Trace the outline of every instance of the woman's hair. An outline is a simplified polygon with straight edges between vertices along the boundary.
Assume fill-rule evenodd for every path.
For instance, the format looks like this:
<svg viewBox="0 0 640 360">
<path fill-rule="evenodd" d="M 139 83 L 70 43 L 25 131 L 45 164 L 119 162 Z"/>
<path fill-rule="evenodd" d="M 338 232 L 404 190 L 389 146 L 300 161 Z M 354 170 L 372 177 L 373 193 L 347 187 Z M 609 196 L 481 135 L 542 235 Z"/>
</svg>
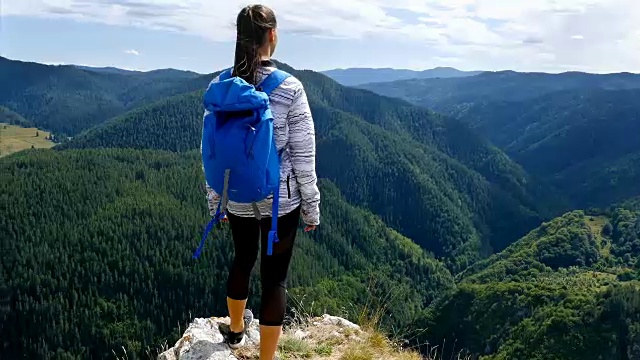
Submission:
<svg viewBox="0 0 640 360">
<path fill-rule="evenodd" d="M 250 83 L 255 85 L 256 81 L 256 74 L 261 61 L 258 49 L 264 45 L 267 39 L 266 35 L 269 30 L 276 28 L 277 24 L 276 18 L 274 12 L 268 7 L 261 5 L 251 5 L 242 9 L 238 15 L 237 20 L 237 37 L 233 75 L 241 78 Z"/>
</svg>

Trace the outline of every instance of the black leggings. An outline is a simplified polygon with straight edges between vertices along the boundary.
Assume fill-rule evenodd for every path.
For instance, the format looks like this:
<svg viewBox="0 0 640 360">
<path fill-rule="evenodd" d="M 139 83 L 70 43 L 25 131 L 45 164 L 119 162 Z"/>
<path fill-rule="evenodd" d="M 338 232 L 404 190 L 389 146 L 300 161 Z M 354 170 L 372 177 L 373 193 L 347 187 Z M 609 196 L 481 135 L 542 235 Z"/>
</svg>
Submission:
<svg viewBox="0 0 640 360">
<path fill-rule="evenodd" d="M 286 282 L 300 215 L 300 207 L 278 219 L 278 234 L 279 242 L 273 244 L 273 252 L 271 256 L 266 255 L 268 233 L 271 228 L 271 217 L 264 217 L 259 221 L 253 217 L 241 217 L 230 214 L 228 216 L 235 248 L 235 258 L 229 274 L 227 286 L 227 296 L 234 300 L 247 300 L 249 293 L 250 275 L 258 256 L 259 242 L 261 249 L 261 264 L 260 268 L 262 293 L 260 315 L 260 324 L 268 326 L 279 326 L 283 325 L 286 308 Z"/>
</svg>

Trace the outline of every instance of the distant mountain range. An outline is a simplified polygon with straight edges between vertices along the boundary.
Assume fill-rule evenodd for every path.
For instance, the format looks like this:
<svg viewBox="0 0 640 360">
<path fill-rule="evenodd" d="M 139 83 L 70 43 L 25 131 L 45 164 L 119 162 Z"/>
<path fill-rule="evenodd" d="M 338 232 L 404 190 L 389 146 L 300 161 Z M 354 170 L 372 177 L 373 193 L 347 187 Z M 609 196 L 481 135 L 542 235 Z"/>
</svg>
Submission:
<svg viewBox="0 0 640 360">
<path fill-rule="evenodd" d="M 428 79 L 362 85 L 361 87 L 382 95 L 400 98 L 421 106 L 435 110 L 464 122 L 484 135 L 533 175 L 546 179 L 571 199 L 573 204 L 581 208 L 591 206 L 603 206 L 640 194 L 640 102 L 640 74 L 621 73 L 601 75 L 573 72 L 558 74 L 505 72 L 488 72 L 468 78 Z"/>
<path fill-rule="evenodd" d="M 15 61 L 0 56 L 0 106 L 4 106 L 20 115 L 35 125 L 55 133 L 73 136 L 82 131 L 143 104 L 169 96 L 204 88 L 211 79 L 194 73 L 168 69 L 145 72 L 132 72 L 125 70 L 105 68 L 85 68 L 69 65 L 53 66 L 30 62 Z"/>
<path fill-rule="evenodd" d="M 147 71 L 129 70 L 112 67 L 96 67 L 76 65 L 71 65 L 80 69 L 90 71 L 103 73 L 110 74 L 131 75 L 135 74 L 142 75 L 146 75 L 165 76 L 169 77 L 173 75 L 177 77 L 196 77 L 202 75 L 198 73 L 190 71 L 180 70 L 170 68 L 164 69 L 160 69 Z"/>
<path fill-rule="evenodd" d="M 325 71 L 321 72 L 345 86 L 353 86 L 371 83 L 413 79 L 442 78 L 453 78 L 473 76 L 482 73 L 481 71 L 463 71 L 448 67 L 437 67 L 437 68 L 421 71 L 417 71 L 405 69 L 379 68 L 358 68 L 338 69 Z"/>
<path fill-rule="evenodd" d="M 357 86 L 385 96 L 400 98 L 421 106 L 446 114 L 457 111 L 463 106 L 489 101 L 518 101 L 530 99 L 557 91 L 593 89 L 614 90 L 635 89 L 640 88 L 640 74 L 623 73 L 601 74 L 595 74 L 576 72 L 568 72 L 559 74 L 537 73 L 527 73 L 511 71 L 499 71 L 497 72 L 484 72 L 476 76 L 467 77 L 411 80 L 385 81 L 381 83 L 371 83 Z"/>
</svg>

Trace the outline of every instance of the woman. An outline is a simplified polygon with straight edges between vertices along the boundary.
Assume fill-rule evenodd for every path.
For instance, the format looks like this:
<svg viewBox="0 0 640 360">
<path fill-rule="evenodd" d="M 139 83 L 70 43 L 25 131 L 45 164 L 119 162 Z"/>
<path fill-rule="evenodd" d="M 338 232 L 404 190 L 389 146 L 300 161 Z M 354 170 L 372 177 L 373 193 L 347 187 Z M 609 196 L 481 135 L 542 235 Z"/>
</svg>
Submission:
<svg viewBox="0 0 640 360">
<path fill-rule="evenodd" d="M 320 198 L 315 170 L 315 138 L 313 121 L 303 86 L 295 77 L 290 77 L 270 94 L 270 106 L 274 116 L 274 136 L 278 151 L 282 150 L 280 196 L 278 224 L 279 242 L 274 244 L 272 257 L 266 255 L 266 243 L 271 224 L 271 200 L 267 199 L 257 204 L 261 219 L 257 219 L 252 204 L 228 202 L 228 221 L 230 225 L 235 249 L 235 258 L 229 274 L 227 285 L 227 304 L 231 321 L 226 340 L 233 349 L 243 345 L 245 329 L 253 319 L 251 312 L 245 309 L 249 291 L 250 274 L 257 259 L 260 242 L 261 252 L 261 281 L 262 293 L 260 315 L 260 331 L 261 337 L 260 360 L 274 360 L 286 310 L 286 280 L 300 216 L 306 225 L 305 231 L 313 231 L 319 224 L 319 208 Z M 262 5 L 251 5 L 241 10 L 237 18 L 237 37 L 233 75 L 239 77 L 252 84 L 257 85 L 276 68 L 271 59 L 277 44 L 276 18 L 272 10 Z M 210 212 L 214 215 L 220 196 L 207 186 Z"/>
</svg>

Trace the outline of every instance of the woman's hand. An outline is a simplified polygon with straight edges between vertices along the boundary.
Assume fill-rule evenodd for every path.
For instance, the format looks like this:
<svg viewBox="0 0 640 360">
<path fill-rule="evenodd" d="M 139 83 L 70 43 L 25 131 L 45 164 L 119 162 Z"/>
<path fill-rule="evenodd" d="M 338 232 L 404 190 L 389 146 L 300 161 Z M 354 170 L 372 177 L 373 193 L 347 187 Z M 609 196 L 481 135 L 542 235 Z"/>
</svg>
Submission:
<svg viewBox="0 0 640 360">
<path fill-rule="evenodd" d="M 306 232 L 308 232 L 316 230 L 317 226 L 315 225 L 307 225 L 304 230 Z"/>
</svg>

